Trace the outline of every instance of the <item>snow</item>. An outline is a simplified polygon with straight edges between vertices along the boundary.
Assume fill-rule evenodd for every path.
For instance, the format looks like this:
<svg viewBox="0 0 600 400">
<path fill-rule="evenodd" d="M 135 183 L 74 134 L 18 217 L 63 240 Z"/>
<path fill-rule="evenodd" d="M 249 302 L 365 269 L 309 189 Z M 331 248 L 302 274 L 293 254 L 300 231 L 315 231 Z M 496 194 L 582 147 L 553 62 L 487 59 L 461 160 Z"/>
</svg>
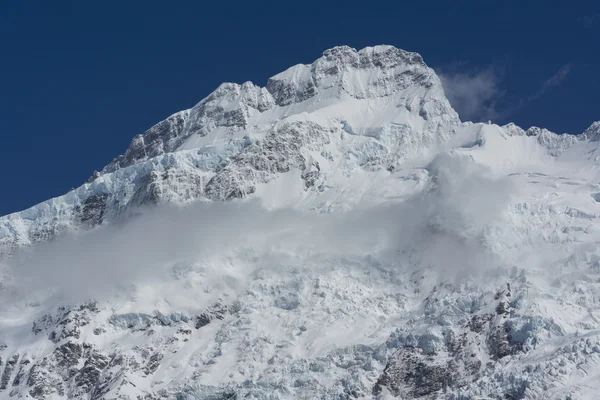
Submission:
<svg viewBox="0 0 600 400">
<path fill-rule="evenodd" d="M 134 139 L 130 148 L 87 184 L 25 211 L 0 218 L 0 248 L 5 256 L 0 267 L 0 385 L 5 374 L 8 383 L 0 397 L 47 398 L 229 398 L 419 398 L 478 399 L 508 396 L 514 399 L 596 398 L 600 373 L 600 252 L 600 158 L 596 122 L 582 135 L 560 135 L 535 127 L 525 130 L 515 125 L 461 123 L 444 96 L 439 80 L 418 55 L 383 45 L 357 51 L 345 46 L 331 49 L 311 65 L 298 65 L 272 77 L 264 89 L 251 83 L 225 83 L 193 108 L 176 114 Z M 14 355 L 15 368 L 6 367 Z M 15 380 L 21 369 L 26 379 Z"/>
</svg>

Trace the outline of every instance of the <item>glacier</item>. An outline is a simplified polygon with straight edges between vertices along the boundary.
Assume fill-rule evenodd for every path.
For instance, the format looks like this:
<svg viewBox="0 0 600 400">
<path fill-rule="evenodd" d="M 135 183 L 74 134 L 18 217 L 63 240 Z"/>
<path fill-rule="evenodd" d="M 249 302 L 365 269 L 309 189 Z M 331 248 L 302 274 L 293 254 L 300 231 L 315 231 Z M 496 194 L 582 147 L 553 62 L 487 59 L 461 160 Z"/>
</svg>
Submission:
<svg viewBox="0 0 600 400">
<path fill-rule="evenodd" d="M 557 134 L 542 128 L 461 121 L 446 97 L 440 79 L 419 55 L 386 45 L 356 49 L 344 46 L 327 50 L 311 65 L 300 64 L 270 78 L 264 88 L 251 83 L 224 83 L 192 108 L 178 112 L 133 139 L 127 150 L 78 188 L 26 210 L 0 217 L 0 398 L 72 399 L 495 399 L 594 399 L 600 388 L 600 249 L 600 120 L 580 134 Z"/>
</svg>

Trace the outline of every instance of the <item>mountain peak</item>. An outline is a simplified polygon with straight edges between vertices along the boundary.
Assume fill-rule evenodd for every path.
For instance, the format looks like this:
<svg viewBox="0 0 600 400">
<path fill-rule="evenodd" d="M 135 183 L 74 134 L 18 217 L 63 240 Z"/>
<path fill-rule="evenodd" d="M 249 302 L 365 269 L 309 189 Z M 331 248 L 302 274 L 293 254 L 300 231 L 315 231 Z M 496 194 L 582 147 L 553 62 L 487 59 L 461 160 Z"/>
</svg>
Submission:
<svg viewBox="0 0 600 400">
<path fill-rule="evenodd" d="M 391 45 L 378 45 L 374 46 L 369 46 L 362 49 L 358 50 L 349 46 L 338 46 L 325 50 L 322 57 L 316 61 L 335 61 L 342 64 L 347 64 L 357 67 L 372 64 L 379 67 L 385 67 L 391 65 L 396 65 L 401 63 L 410 64 L 417 64 L 425 66 L 423 59 L 418 53 L 409 52 Z"/>
<path fill-rule="evenodd" d="M 600 121 L 595 121 L 585 130 L 583 134 L 589 139 L 595 141 L 599 141 L 600 139 Z"/>
<path fill-rule="evenodd" d="M 283 106 L 304 101 L 318 94 L 325 96 L 340 96 L 344 94 L 357 98 L 371 98 L 388 96 L 398 91 L 413 85 L 417 85 L 429 88 L 435 86 L 442 87 L 438 78 L 432 70 L 428 68 L 419 54 L 409 52 L 387 45 L 381 45 L 372 47 L 365 47 L 359 51 L 348 46 L 340 46 L 325 50 L 322 56 L 311 64 L 298 64 L 270 78 L 267 84 L 267 89 L 274 97 L 278 105 Z"/>
<path fill-rule="evenodd" d="M 451 126 L 458 124 L 458 117 L 446 99 L 439 79 L 433 70 L 427 67 L 421 56 L 389 45 L 381 45 L 357 50 L 348 46 L 339 46 L 324 51 L 322 56 L 310 64 L 298 64 L 270 78 L 264 88 L 247 81 L 242 84 L 225 82 L 192 108 L 175 114 L 134 138 L 125 154 L 118 157 L 103 169 L 104 174 L 166 153 L 202 146 L 204 141 L 195 139 L 207 137 L 213 133 L 226 137 L 253 127 L 261 131 L 268 130 L 276 122 L 300 111 L 313 111 L 328 104 L 339 102 L 344 98 L 359 99 L 383 99 L 387 102 L 410 110 L 414 109 L 424 118 L 437 115 L 447 115 Z M 284 108 L 292 105 L 298 105 L 293 109 Z"/>
<path fill-rule="evenodd" d="M 270 79 L 266 88 L 250 83 L 224 83 L 193 107 L 175 114 L 134 138 L 127 152 L 78 188 L 24 211 L 0 218 L 0 398 L 68 399 L 291 398 L 533 398 L 564 399 L 574 395 L 593 398 L 600 389 L 597 368 L 600 350 L 598 242 L 600 238 L 600 144 L 586 139 L 600 137 L 600 120 L 581 135 L 559 135 L 537 126 L 524 130 L 514 124 L 461 123 L 444 95 L 439 80 L 418 55 L 386 45 L 357 49 L 342 45 L 328 50 L 313 63 L 296 65 Z M 59 238 L 64 239 L 19 253 L 21 247 Z M 184 207 L 145 207 L 166 202 Z M 221 203 L 251 197 L 255 202 Z M 89 231 L 81 235 L 63 235 L 78 230 Z"/>
<path fill-rule="evenodd" d="M 393 171 L 407 159 L 417 159 L 443 143 L 456 133 L 461 121 L 444 95 L 440 80 L 419 55 L 390 46 L 382 45 L 357 50 L 348 46 L 341 46 L 326 50 L 321 57 L 310 64 L 298 64 L 269 79 L 265 88 L 251 82 L 222 84 L 192 108 L 174 114 L 134 138 L 125 153 L 116 158 L 85 184 L 55 201 L 43 203 L 27 212 L 0 221 L 0 245 L 3 241 L 9 248 L 53 237 L 57 233 L 74 227 L 98 225 L 116 218 L 142 204 L 165 202 L 187 202 L 198 199 L 218 200 L 244 197 L 256 193 L 266 183 L 294 170 L 300 174 L 298 195 L 316 196 L 325 191 L 327 179 L 337 179 L 338 171 L 348 177 L 361 171 Z M 29 215 L 36 215 L 36 224 L 20 220 Z"/>
</svg>

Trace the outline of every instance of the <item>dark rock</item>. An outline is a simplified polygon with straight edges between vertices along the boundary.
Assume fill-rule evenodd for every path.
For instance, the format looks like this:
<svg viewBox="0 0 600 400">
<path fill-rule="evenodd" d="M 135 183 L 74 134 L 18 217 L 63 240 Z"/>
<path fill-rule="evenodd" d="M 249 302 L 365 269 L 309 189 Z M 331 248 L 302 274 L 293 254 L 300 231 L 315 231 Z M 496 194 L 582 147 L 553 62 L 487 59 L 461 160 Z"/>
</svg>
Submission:
<svg viewBox="0 0 600 400">
<path fill-rule="evenodd" d="M 497 360 L 514 353 L 514 350 L 510 343 L 508 326 L 504 323 L 503 325 L 497 326 L 493 328 L 487 338 L 487 342 L 490 354 L 494 360 Z"/>
<path fill-rule="evenodd" d="M 163 357 L 163 354 L 157 352 L 153 354 L 152 355 L 149 360 L 144 369 L 144 372 L 146 375 L 150 375 L 154 373 L 158 368 Z"/>
<path fill-rule="evenodd" d="M 205 188 L 205 195 L 209 198 L 215 200 L 225 200 L 244 197 L 255 192 L 257 183 L 266 182 L 274 178 L 276 173 L 285 173 L 293 169 L 306 170 L 306 161 L 301 151 L 304 147 L 311 150 L 320 150 L 323 145 L 330 143 L 329 130 L 315 123 L 309 122 L 295 123 L 287 123 L 268 133 L 263 141 L 253 143 L 246 147 L 209 181 Z"/>
<path fill-rule="evenodd" d="M 497 314 L 501 315 L 507 313 L 506 303 L 504 301 L 500 301 L 502 302 L 499 302 L 495 310 Z"/>
<path fill-rule="evenodd" d="M 13 381 L 13 386 L 18 386 L 22 382 L 25 375 L 27 366 L 32 362 L 29 359 L 23 358 L 20 363 L 20 367 L 18 372 Z"/>
<path fill-rule="evenodd" d="M 62 380 L 54 378 L 48 371 L 49 366 L 49 362 L 47 358 L 44 358 L 41 362 L 34 364 L 31 369 L 27 381 L 27 386 L 30 388 L 29 395 L 40 400 L 44 399 L 51 394 L 55 393 L 62 398 L 64 395 L 64 389 Z"/>
<path fill-rule="evenodd" d="M 195 319 L 195 328 L 198 329 L 209 324 L 212 321 L 216 319 L 219 320 L 223 320 L 228 313 L 230 313 L 230 309 L 228 306 L 217 303 L 199 315 Z"/>
<path fill-rule="evenodd" d="M 0 378 L 0 390 L 5 390 L 8 386 L 11 377 L 20 356 L 19 354 L 14 354 L 10 359 L 6 361 L 6 364 L 3 373 Z"/>
<path fill-rule="evenodd" d="M 46 314 L 41 318 L 33 322 L 32 331 L 36 336 L 45 330 L 54 323 L 54 321 L 50 315 Z"/>
<path fill-rule="evenodd" d="M 103 172 L 108 173 L 165 153 L 173 150 L 181 141 L 176 139 L 181 135 L 189 115 L 189 112 L 181 112 L 171 116 L 155 125 L 149 129 L 142 135 L 136 135 L 130 144 L 125 154 L 121 155 L 112 161 L 109 165 L 104 168 Z"/>
<path fill-rule="evenodd" d="M 70 368 L 76 366 L 81 358 L 83 354 L 83 348 L 80 344 L 73 342 L 68 342 L 55 349 L 53 353 L 57 361 L 57 365 L 62 368 Z"/>
<path fill-rule="evenodd" d="M 313 187 L 320 177 L 320 166 L 318 162 L 313 160 L 311 164 L 308 169 L 307 169 L 302 173 L 301 178 L 304 180 L 305 190 L 307 190 L 312 187 Z"/>
<path fill-rule="evenodd" d="M 484 325 L 488 323 L 491 320 L 492 316 L 488 314 L 484 314 L 480 315 L 473 315 L 470 320 L 467 326 L 469 327 L 471 331 L 476 333 L 480 333 L 484 330 Z"/>
<path fill-rule="evenodd" d="M 313 78 L 304 82 L 291 82 L 270 78 L 267 83 L 267 89 L 273 96 L 277 104 L 281 106 L 286 106 L 296 102 L 300 102 L 308 99 L 316 95 L 317 91 Z"/>
<path fill-rule="evenodd" d="M 76 384 L 78 393 L 88 393 L 94 389 L 99 382 L 102 371 L 108 364 L 108 358 L 94 350 L 86 360 L 84 365 L 74 377 L 74 381 Z"/>
<path fill-rule="evenodd" d="M 93 334 L 96 335 L 101 335 L 101 334 L 106 332 L 106 329 L 102 327 L 98 327 L 93 329 Z"/>
<path fill-rule="evenodd" d="M 105 215 L 107 204 L 108 194 L 93 194 L 86 199 L 82 204 L 82 205 L 75 208 L 75 218 L 79 224 L 85 227 L 92 227 L 102 224 Z"/>
<path fill-rule="evenodd" d="M 198 329 L 207 325 L 210 323 L 211 319 L 210 315 L 207 313 L 203 313 L 196 317 L 196 319 L 195 328 Z"/>
<path fill-rule="evenodd" d="M 415 398 L 437 394 L 444 389 L 449 386 L 454 378 L 457 369 L 454 361 L 440 362 L 433 357 L 427 357 L 422 355 L 419 349 L 411 348 L 406 348 L 399 351 L 394 357 L 386 366 L 383 373 L 377 382 L 373 390 L 373 394 L 378 395 L 384 386 L 394 395 L 403 398 Z"/>
</svg>

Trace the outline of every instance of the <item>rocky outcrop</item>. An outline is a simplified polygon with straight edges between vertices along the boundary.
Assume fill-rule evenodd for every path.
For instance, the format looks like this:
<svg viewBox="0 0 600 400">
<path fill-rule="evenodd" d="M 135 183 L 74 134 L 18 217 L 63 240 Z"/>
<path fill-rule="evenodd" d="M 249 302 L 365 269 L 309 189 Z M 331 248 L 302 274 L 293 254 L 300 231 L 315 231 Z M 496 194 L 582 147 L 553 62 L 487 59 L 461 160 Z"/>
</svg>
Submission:
<svg viewBox="0 0 600 400">
<path fill-rule="evenodd" d="M 0 376 L 0 390 L 6 390 L 9 386 L 11 379 L 13 373 L 16 368 L 20 356 L 19 354 L 15 354 L 7 360 L 4 366 L 4 370 Z"/>
<path fill-rule="evenodd" d="M 84 201 L 81 206 L 76 206 L 74 210 L 78 225 L 85 227 L 92 227 L 102 224 L 106 211 L 108 195 L 106 194 L 93 194 Z"/>
<path fill-rule="evenodd" d="M 263 141 L 254 143 L 244 148 L 240 154 L 232 158 L 228 165 L 217 171 L 216 175 L 208 182 L 205 188 L 206 197 L 213 200 L 226 200 L 244 197 L 255 192 L 257 184 L 266 183 L 275 178 L 277 174 L 286 173 L 293 169 L 303 171 L 307 169 L 305 152 L 318 150 L 331 142 L 330 136 L 332 133 L 322 126 L 314 123 L 307 122 L 305 123 L 285 123 L 272 129 Z"/>
<path fill-rule="evenodd" d="M 135 137 L 132 141 L 126 153 L 118 157 L 103 169 L 102 173 L 109 173 L 117 170 L 176 150 L 192 135 L 206 136 L 217 128 L 223 128 L 232 132 L 247 128 L 250 118 L 253 113 L 263 112 L 274 106 L 274 101 L 267 90 L 247 82 L 242 85 L 231 83 L 225 83 L 219 86 L 214 92 L 191 109 L 177 113 L 157 124 L 144 133 Z"/>
<path fill-rule="evenodd" d="M 409 52 L 390 46 L 378 46 L 365 48 L 359 51 L 347 46 L 339 46 L 323 52 L 323 56 L 310 65 L 297 65 L 269 79 L 267 84 L 267 88 L 279 106 L 287 106 L 294 103 L 300 103 L 329 90 L 333 90 L 339 94 L 345 94 L 360 99 L 388 96 L 398 91 L 413 86 L 422 86 L 426 88 L 439 84 L 437 77 L 425 64 L 419 54 Z M 359 77 L 349 78 L 348 74 L 358 72 Z M 355 80 L 361 81 L 359 86 Z"/>
<path fill-rule="evenodd" d="M 239 312 L 241 306 L 237 301 L 231 305 L 226 305 L 218 302 L 201 313 L 194 318 L 195 323 L 194 325 L 197 330 L 207 325 L 214 320 L 223 320 L 227 315 L 232 314 Z"/>
<path fill-rule="evenodd" d="M 399 398 L 406 399 L 454 399 L 457 394 L 469 387 L 472 393 L 477 393 L 472 387 L 478 382 L 492 381 L 507 378 L 497 375 L 495 368 L 500 359 L 518 359 L 535 348 L 541 337 L 560 337 L 565 333 L 549 319 L 519 314 L 512 304 L 516 301 L 511 295 L 510 283 L 505 289 L 486 295 L 493 306 L 494 313 L 473 311 L 464 327 L 442 328 L 440 335 L 435 330 L 415 335 L 409 332 L 413 330 L 419 330 L 418 326 L 408 329 L 409 333 L 391 337 L 389 343 L 400 348 L 387 363 L 384 370 L 373 388 L 373 394 L 378 395 L 386 391 Z M 524 399 L 526 386 L 518 381 L 513 385 L 506 385 L 495 394 L 500 398 Z M 427 299 L 433 309 L 446 312 L 451 304 L 439 305 L 436 293 L 441 289 L 436 289 Z M 432 318 L 438 321 L 441 316 L 435 310 Z M 482 388 L 484 392 L 490 389 Z"/>
<path fill-rule="evenodd" d="M 179 143 L 183 140 L 182 135 L 185 125 L 189 118 L 189 109 L 175 114 L 160 122 L 152 127 L 143 134 L 136 135 L 129 146 L 126 152 L 115 159 L 103 169 L 102 173 L 110 173 L 138 162 L 146 160 L 174 150 Z M 94 175 L 94 180 L 102 174 L 99 173 Z"/>
<path fill-rule="evenodd" d="M 394 360 L 386 365 L 385 369 L 375 386 L 373 394 L 378 395 L 385 386 L 393 395 L 403 399 L 422 398 L 438 398 L 456 377 L 457 368 L 453 360 L 444 362 L 433 356 L 424 356 L 419 350 L 408 348 L 397 353 Z"/>
</svg>

